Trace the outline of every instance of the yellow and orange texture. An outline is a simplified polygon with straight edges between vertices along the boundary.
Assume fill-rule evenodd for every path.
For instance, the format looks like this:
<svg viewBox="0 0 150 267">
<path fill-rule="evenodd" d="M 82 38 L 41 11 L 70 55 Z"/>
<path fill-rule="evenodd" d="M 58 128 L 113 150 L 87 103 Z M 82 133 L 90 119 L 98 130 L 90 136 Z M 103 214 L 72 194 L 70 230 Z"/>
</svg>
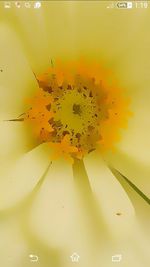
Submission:
<svg viewBox="0 0 150 267">
<path fill-rule="evenodd" d="M 29 267 L 33 266 L 46 267 L 71 267 L 75 265 L 82 267 L 110 267 L 116 265 L 123 267 L 148 267 L 150 263 L 149 247 L 150 239 L 150 119 L 150 36 L 149 32 L 150 14 L 150 9 L 136 9 L 128 10 L 108 9 L 109 1 L 43 1 L 40 9 L 33 9 L 34 2 L 28 10 L 22 1 L 19 10 L 11 1 L 12 9 L 5 9 L 2 2 L 0 8 L 0 144 L 0 266 L 7 267 Z M 111 262 L 114 255 L 122 255 L 122 260 L 118 263 Z M 76 252 L 79 256 L 78 263 L 72 262 L 72 254 Z M 38 262 L 32 262 L 33 256 L 38 256 Z"/>
</svg>

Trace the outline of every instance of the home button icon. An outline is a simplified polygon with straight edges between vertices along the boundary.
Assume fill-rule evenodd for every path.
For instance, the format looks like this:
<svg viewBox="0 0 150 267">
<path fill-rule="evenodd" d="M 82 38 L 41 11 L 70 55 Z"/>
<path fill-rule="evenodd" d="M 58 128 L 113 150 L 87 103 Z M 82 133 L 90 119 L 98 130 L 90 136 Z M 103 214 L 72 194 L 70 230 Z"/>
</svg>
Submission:
<svg viewBox="0 0 150 267">
<path fill-rule="evenodd" d="M 72 262 L 79 262 L 80 257 L 75 251 L 70 257 Z"/>
</svg>

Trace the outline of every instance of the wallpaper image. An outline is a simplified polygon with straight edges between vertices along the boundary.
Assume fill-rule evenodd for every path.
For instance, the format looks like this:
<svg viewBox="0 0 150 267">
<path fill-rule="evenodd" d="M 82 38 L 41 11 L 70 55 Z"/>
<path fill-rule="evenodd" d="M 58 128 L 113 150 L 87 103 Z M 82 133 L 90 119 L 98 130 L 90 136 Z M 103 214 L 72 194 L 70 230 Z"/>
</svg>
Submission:
<svg viewBox="0 0 150 267">
<path fill-rule="evenodd" d="M 109 267 L 113 266 L 126 267 L 150 267 L 150 101 L 150 7 L 127 9 L 107 8 L 113 1 L 42 1 L 40 7 L 33 1 L 0 1 L 0 8 L 0 267 Z"/>
</svg>

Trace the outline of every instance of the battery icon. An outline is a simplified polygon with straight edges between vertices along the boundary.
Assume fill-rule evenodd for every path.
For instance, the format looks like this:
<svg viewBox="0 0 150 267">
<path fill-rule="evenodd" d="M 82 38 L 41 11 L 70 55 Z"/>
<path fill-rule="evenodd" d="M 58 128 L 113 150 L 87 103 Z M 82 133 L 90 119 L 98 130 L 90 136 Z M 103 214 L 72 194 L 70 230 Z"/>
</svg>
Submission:
<svg viewBox="0 0 150 267">
<path fill-rule="evenodd" d="M 131 2 L 124 2 L 122 1 L 117 3 L 117 8 L 124 9 L 131 9 L 133 7 L 133 3 Z"/>
</svg>

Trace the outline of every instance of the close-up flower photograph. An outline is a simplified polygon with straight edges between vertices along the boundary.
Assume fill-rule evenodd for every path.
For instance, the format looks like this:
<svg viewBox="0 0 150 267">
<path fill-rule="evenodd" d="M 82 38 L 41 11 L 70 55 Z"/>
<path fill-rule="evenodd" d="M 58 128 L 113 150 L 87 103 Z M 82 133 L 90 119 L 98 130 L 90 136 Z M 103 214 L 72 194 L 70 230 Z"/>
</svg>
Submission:
<svg viewBox="0 0 150 267">
<path fill-rule="evenodd" d="M 150 262 L 150 33 L 149 29 L 150 21 L 150 1 L 84 1 L 80 0 L 44 1 L 0 1 L 0 267 L 110 267 L 114 266 L 125 267 L 150 267 Z"/>
</svg>

